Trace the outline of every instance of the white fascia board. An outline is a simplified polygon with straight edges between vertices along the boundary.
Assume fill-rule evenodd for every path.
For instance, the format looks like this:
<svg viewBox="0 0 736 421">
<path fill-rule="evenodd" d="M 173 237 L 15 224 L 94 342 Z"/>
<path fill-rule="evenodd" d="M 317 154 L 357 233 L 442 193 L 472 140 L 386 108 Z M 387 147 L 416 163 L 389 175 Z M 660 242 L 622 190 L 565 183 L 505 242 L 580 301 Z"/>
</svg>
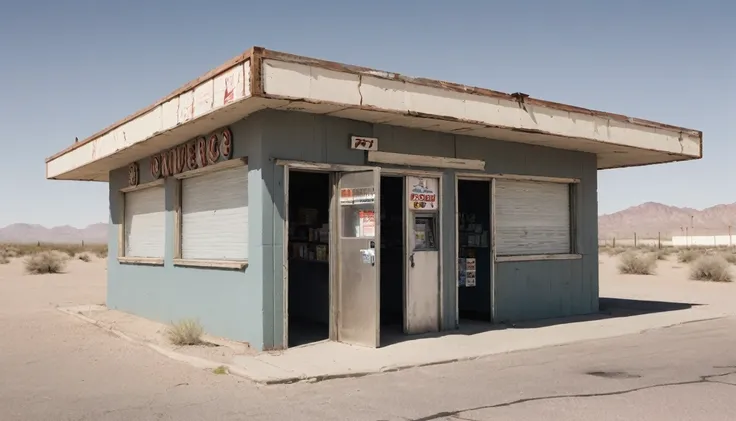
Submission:
<svg viewBox="0 0 736 421">
<path fill-rule="evenodd" d="M 362 109 L 366 112 L 382 111 L 405 115 L 413 115 L 442 120 L 457 121 L 489 127 L 545 134 L 592 141 L 676 155 L 681 157 L 700 158 L 702 139 L 691 131 L 685 132 L 669 127 L 652 127 L 625 121 L 535 104 L 523 104 L 518 101 L 421 85 L 405 80 L 395 80 L 372 76 L 371 74 L 340 71 L 307 64 L 265 59 L 262 66 L 263 91 L 266 97 L 289 99 L 318 103 L 329 103 Z M 462 134 L 474 135 L 471 130 Z"/>
<path fill-rule="evenodd" d="M 189 90 L 155 107 L 146 113 L 123 124 L 78 147 L 51 160 L 46 164 L 47 178 L 54 178 L 147 140 L 180 125 L 209 114 L 224 107 L 232 105 L 251 96 L 250 87 L 250 61 L 245 61 L 212 78 L 206 80 Z"/>
</svg>

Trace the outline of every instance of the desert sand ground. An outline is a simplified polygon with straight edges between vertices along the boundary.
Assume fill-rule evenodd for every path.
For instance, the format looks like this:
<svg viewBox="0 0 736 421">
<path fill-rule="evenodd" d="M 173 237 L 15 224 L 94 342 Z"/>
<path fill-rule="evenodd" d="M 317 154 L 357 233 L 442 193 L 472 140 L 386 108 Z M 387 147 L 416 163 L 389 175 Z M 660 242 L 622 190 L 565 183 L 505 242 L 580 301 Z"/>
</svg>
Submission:
<svg viewBox="0 0 736 421">
<path fill-rule="evenodd" d="M 0 397 L 1 419 L 6 420 L 247 420 L 386 420 L 517 419 L 612 420 L 617 419 L 736 420 L 733 389 L 736 379 L 726 368 L 735 366 L 732 349 L 736 344 L 736 321 L 730 319 L 697 323 L 622 337 L 495 356 L 485 359 L 353 379 L 262 388 L 232 376 L 219 376 L 166 358 L 149 349 L 132 344 L 56 310 L 56 306 L 104 303 L 105 260 L 94 258 L 89 263 L 70 259 L 66 273 L 55 275 L 24 275 L 22 258 L 0 267 Z M 619 276 L 615 270 L 616 258 L 601 256 L 601 295 L 623 295 L 631 298 L 716 300 L 733 302 L 736 285 L 687 281 L 687 270 L 674 262 L 659 262 L 658 276 Z M 630 376 L 611 380 L 589 375 L 588 372 L 622 372 Z"/>
<path fill-rule="evenodd" d="M 108 310 L 105 306 L 105 284 L 107 259 L 90 254 L 91 261 L 87 262 L 69 257 L 66 269 L 60 274 L 33 275 L 25 273 L 24 266 L 25 257 L 12 258 L 9 264 L 0 265 L 0 280 L 4 293 L 25 299 L 10 301 L 8 306 L 0 308 L 0 316 L 4 313 L 12 314 L 41 306 L 50 311 L 59 308 L 74 308 L 74 312 L 95 320 L 102 326 L 113 328 L 131 337 L 165 348 L 189 355 L 223 363 L 230 363 L 236 355 L 251 355 L 255 352 L 244 344 L 206 335 L 204 345 L 183 347 L 172 345 L 167 338 L 167 325 L 115 310 Z M 624 275 L 617 272 L 620 255 L 612 256 L 603 253 L 599 256 L 600 270 L 600 296 L 604 297 L 666 302 L 714 305 L 730 309 L 736 294 L 736 283 L 715 283 L 689 280 L 689 264 L 678 263 L 674 254 L 658 262 L 654 275 Z"/>
<path fill-rule="evenodd" d="M 599 257 L 600 297 L 607 297 L 698 304 L 706 304 L 733 308 L 733 303 L 736 298 L 736 282 L 726 283 L 719 283 L 690 280 L 690 264 L 678 262 L 674 254 L 663 261 L 657 261 L 655 273 L 651 275 L 624 275 L 619 273 L 617 268 L 620 260 L 620 256 L 609 256 L 602 253 Z M 736 267 L 731 265 L 730 270 L 736 280 Z"/>
<path fill-rule="evenodd" d="M 35 275 L 26 273 L 24 266 L 25 257 L 11 258 L 9 264 L 0 265 L 0 282 L 5 281 L 3 286 L 8 294 L 16 296 L 30 296 L 35 302 L 16 303 L 21 307 L 0 309 L 0 315 L 4 310 L 14 312 L 22 307 L 30 308 L 45 304 L 50 309 L 72 307 L 82 305 L 81 314 L 92 318 L 107 327 L 112 327 L 135 338 L 190 355 L 223 362 L 231 361 L 234 355 L 254 353 L 247 346 L 220 338 L 204 335 L 204 344 L 195 346 L 178 347 L 170 344 L 167 338 L 167 325 L 114 310 L 108 310 L 104 307 L 105 303 L 106 288 L 105 284 L 107 259 L 90 255 L 90 261 L 86 262 L 75 258 L 68 258 L 66 269 L 61 274 L 47 274 Z M 98 311 L 101 306 L 104 310 Z"/>
<path fill-rule="evenodd" d="M 87 262 L 70 257 L 63 273 L 37 275 L 27 274 L 24 269 L 25 257 L 11 258 L 9 264 L 0 264 L 0 280 L 4 294 L 24 298 L 11 301 L 0 307 L 0 314 L 17 312 L 43 305 L 50 311 L 58 307 L 71 307 L 81 305 L 105 306 L 106 287 L 105 283 L 107 258 L 101 258 L 89 253 L 91 260 Z M 707 304 L 731 307 L 736 294 L 736 283 L 717 283 L 689 280 L 690 264 L 678 263 L 675 255 L 668 256 L 666 260 L 659 260 L 654 275 L 621 275 L 618 270 L 620 255 L 612 256 L 603 253 L 599 256 L 600 296 L 604 297 L 700 304 Z M 165 324 L 148 321 L 114 310 L 100 311 L 90 310 L 86 315 L 109 326 L 114 326 L 125 332 L 135 332 L 141 339 L 163 346 L 167 345 Z M 220 338 L 206 337 L 209 341 L 222 346 L 214 347 L 205 345 L 196 347 L 185 347 L 186 353 L 225 362 L 235 354 L 253 352 L 240 345 Z M 732 266 L 730 271 L 736 275 L 736 267 Z"/>
<path fill-rule="evenodd" d="M 23 298 L 15 301 L 5 301 L 0 310 L 0 314 L 33 308 L 40 304 L 46 304 L 51 311 L 56 306 L 64 306 L 78 304 L 104 304 L 106 293 L 106 259 L 92 255 L 89 262 L 85 262 L 78 259 L 70 258 L 64 272 L 60 274 L 31 275 L 26 273 L 24 267 L 25 257 L 11 258 L 9 264 L 0 264 L 0 281 L 3 285 L 3 293 Z"/>
</svg>

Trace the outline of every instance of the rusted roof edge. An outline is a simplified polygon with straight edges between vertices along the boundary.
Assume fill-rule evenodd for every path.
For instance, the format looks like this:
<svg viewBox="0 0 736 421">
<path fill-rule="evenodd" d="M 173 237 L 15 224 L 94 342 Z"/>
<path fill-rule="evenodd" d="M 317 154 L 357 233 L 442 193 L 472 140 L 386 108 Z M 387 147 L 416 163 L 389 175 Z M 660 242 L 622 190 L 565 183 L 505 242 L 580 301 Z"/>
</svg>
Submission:
<svg viewBox="0 0 736 421">
<path fill-rule="evenodd" d="M 498 91 L 443 81 L 405 76 L 397 73 L 302 56 L 265 49 L 261 47 L 254 46 L 243 53 L 229 60 L 216 68 L 189 82 L 158 101 L 122 119 L 102 130 L 70 146 L 46 159 L 47 163 L 92 141 L 112 131 L 126 123 L 152 110 L 158 106 L 210 79 L 243 62 L 250 60 L 251 71 L 250 90 L 253 97 L 264 96 L 261 73 L 263 59 L 269 59 L 315 66 L 331 70 L 369 76 L 458 92 L 515 101 L 517 96 Z M 636 118 L 549 101 L 527 97 L 523 101 L 531 104 L 569 112 L 573 112 L 607 118 L 646 127 L 672 130 L 698 137 L 701 142 L 701 157 L 702 155 L 702 131 Z"/>
<path fill-rule="evenodd" d="M 390 72 L 359 66 L 351 65 L 270 50 L 264 50 L 262 58 L 315 66 L 336 71 L 371 76 L 384 79 L 416 84 L 429 87 L 502 99 L 512 101 L 517 101 L 518 96 L 494 90 L 431 79 L 405 76 L 398 73 Z M 702 131 L 631 117 L 625 115 L 595 110 L 544 100 L 529 97 L 525 97 L 523 102 L 569 112 L 573 112 L 612 119 L 642 126 L 678 131 L 702 138 Z"/>
<path fill-rule="evenodd" d="M 252 47 L 243 53 L 227 61 L 223 64 L 215 68 L 180 87 L 161 99 L 150 105 L 135 112 L 86 138 L 47 158 L 45 161 L 47 163 L 92 141 L 147 113 L 166 102 L 192 89 L 207 80 L 218 76 L 227 70 L 250 59 L 253 55 L 254 49 L 263 49 L 259 47 Z"/>
</svg>

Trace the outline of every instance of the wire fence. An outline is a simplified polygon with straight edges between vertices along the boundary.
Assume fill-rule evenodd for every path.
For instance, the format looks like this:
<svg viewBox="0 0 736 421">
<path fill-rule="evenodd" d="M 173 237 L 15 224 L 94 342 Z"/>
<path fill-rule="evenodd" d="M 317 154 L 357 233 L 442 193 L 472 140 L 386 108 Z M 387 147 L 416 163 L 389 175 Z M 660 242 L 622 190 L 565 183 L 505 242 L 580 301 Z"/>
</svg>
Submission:
<svg viewBox="0 0 736 421">
<path fill-rule="evenodd" d="M 639 238 L 636 233 L 632 233 L 632 235 L 619 237 L 613 236 L 605 238 L 599 238 L 598 246 L 625 247 L 650 246 L 667 247 L 673 245 L 673 241 L 670 237 L 669 239 L 664 239 L 660 237 L 654 238 Z"/>
<path fill-rule="evenodd" d="M 679 230 L 671 231 L 646 231 L 618 232 L 611 234 L 603 235 L 599 237 L 599 246 L 609 246 L 613 247 L 620 246 L 626 247 L 635 246 L 651 246 L 664 247 L 673 246 L 678 247 L 701 246 L 707 247 L 736 246 L 736 230 L 729 226 L 719 228 L 689 227 L 683 227 Z"/>
</svg>

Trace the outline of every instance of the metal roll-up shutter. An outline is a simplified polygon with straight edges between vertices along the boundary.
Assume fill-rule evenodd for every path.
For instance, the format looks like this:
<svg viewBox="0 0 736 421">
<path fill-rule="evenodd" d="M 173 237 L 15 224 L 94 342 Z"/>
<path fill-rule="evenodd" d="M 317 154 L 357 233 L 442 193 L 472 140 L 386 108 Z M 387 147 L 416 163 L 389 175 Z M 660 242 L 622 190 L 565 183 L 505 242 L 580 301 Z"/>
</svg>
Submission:
<svg viewBox="0 0 736 421">
<path fill-rule="evenodd" d="M 248 166 L 241 166 L 182 180 L 181 190 L 182 198 L 181 212 L 182 216 L 182 259 L 226 260 L 246 260 L 248 255 Z"/>
<path fill-rule="evenodd" d="M 506 180 L 497 179 L 496 184 L 495 202 L 496 232 L 495 242 L 497 255 L 505 256 L 547 254 L 565 254 L 571 252 L 570 225 L 571 220 L 570 207 L 570 184 L 559 183 Z"/>
<path fill-rule="evenodd" d="M 124 193 L 124 256 L 133 257 L 163 258 L 165 247 L 165 189 L 161 186 Z"/>
</svg>

